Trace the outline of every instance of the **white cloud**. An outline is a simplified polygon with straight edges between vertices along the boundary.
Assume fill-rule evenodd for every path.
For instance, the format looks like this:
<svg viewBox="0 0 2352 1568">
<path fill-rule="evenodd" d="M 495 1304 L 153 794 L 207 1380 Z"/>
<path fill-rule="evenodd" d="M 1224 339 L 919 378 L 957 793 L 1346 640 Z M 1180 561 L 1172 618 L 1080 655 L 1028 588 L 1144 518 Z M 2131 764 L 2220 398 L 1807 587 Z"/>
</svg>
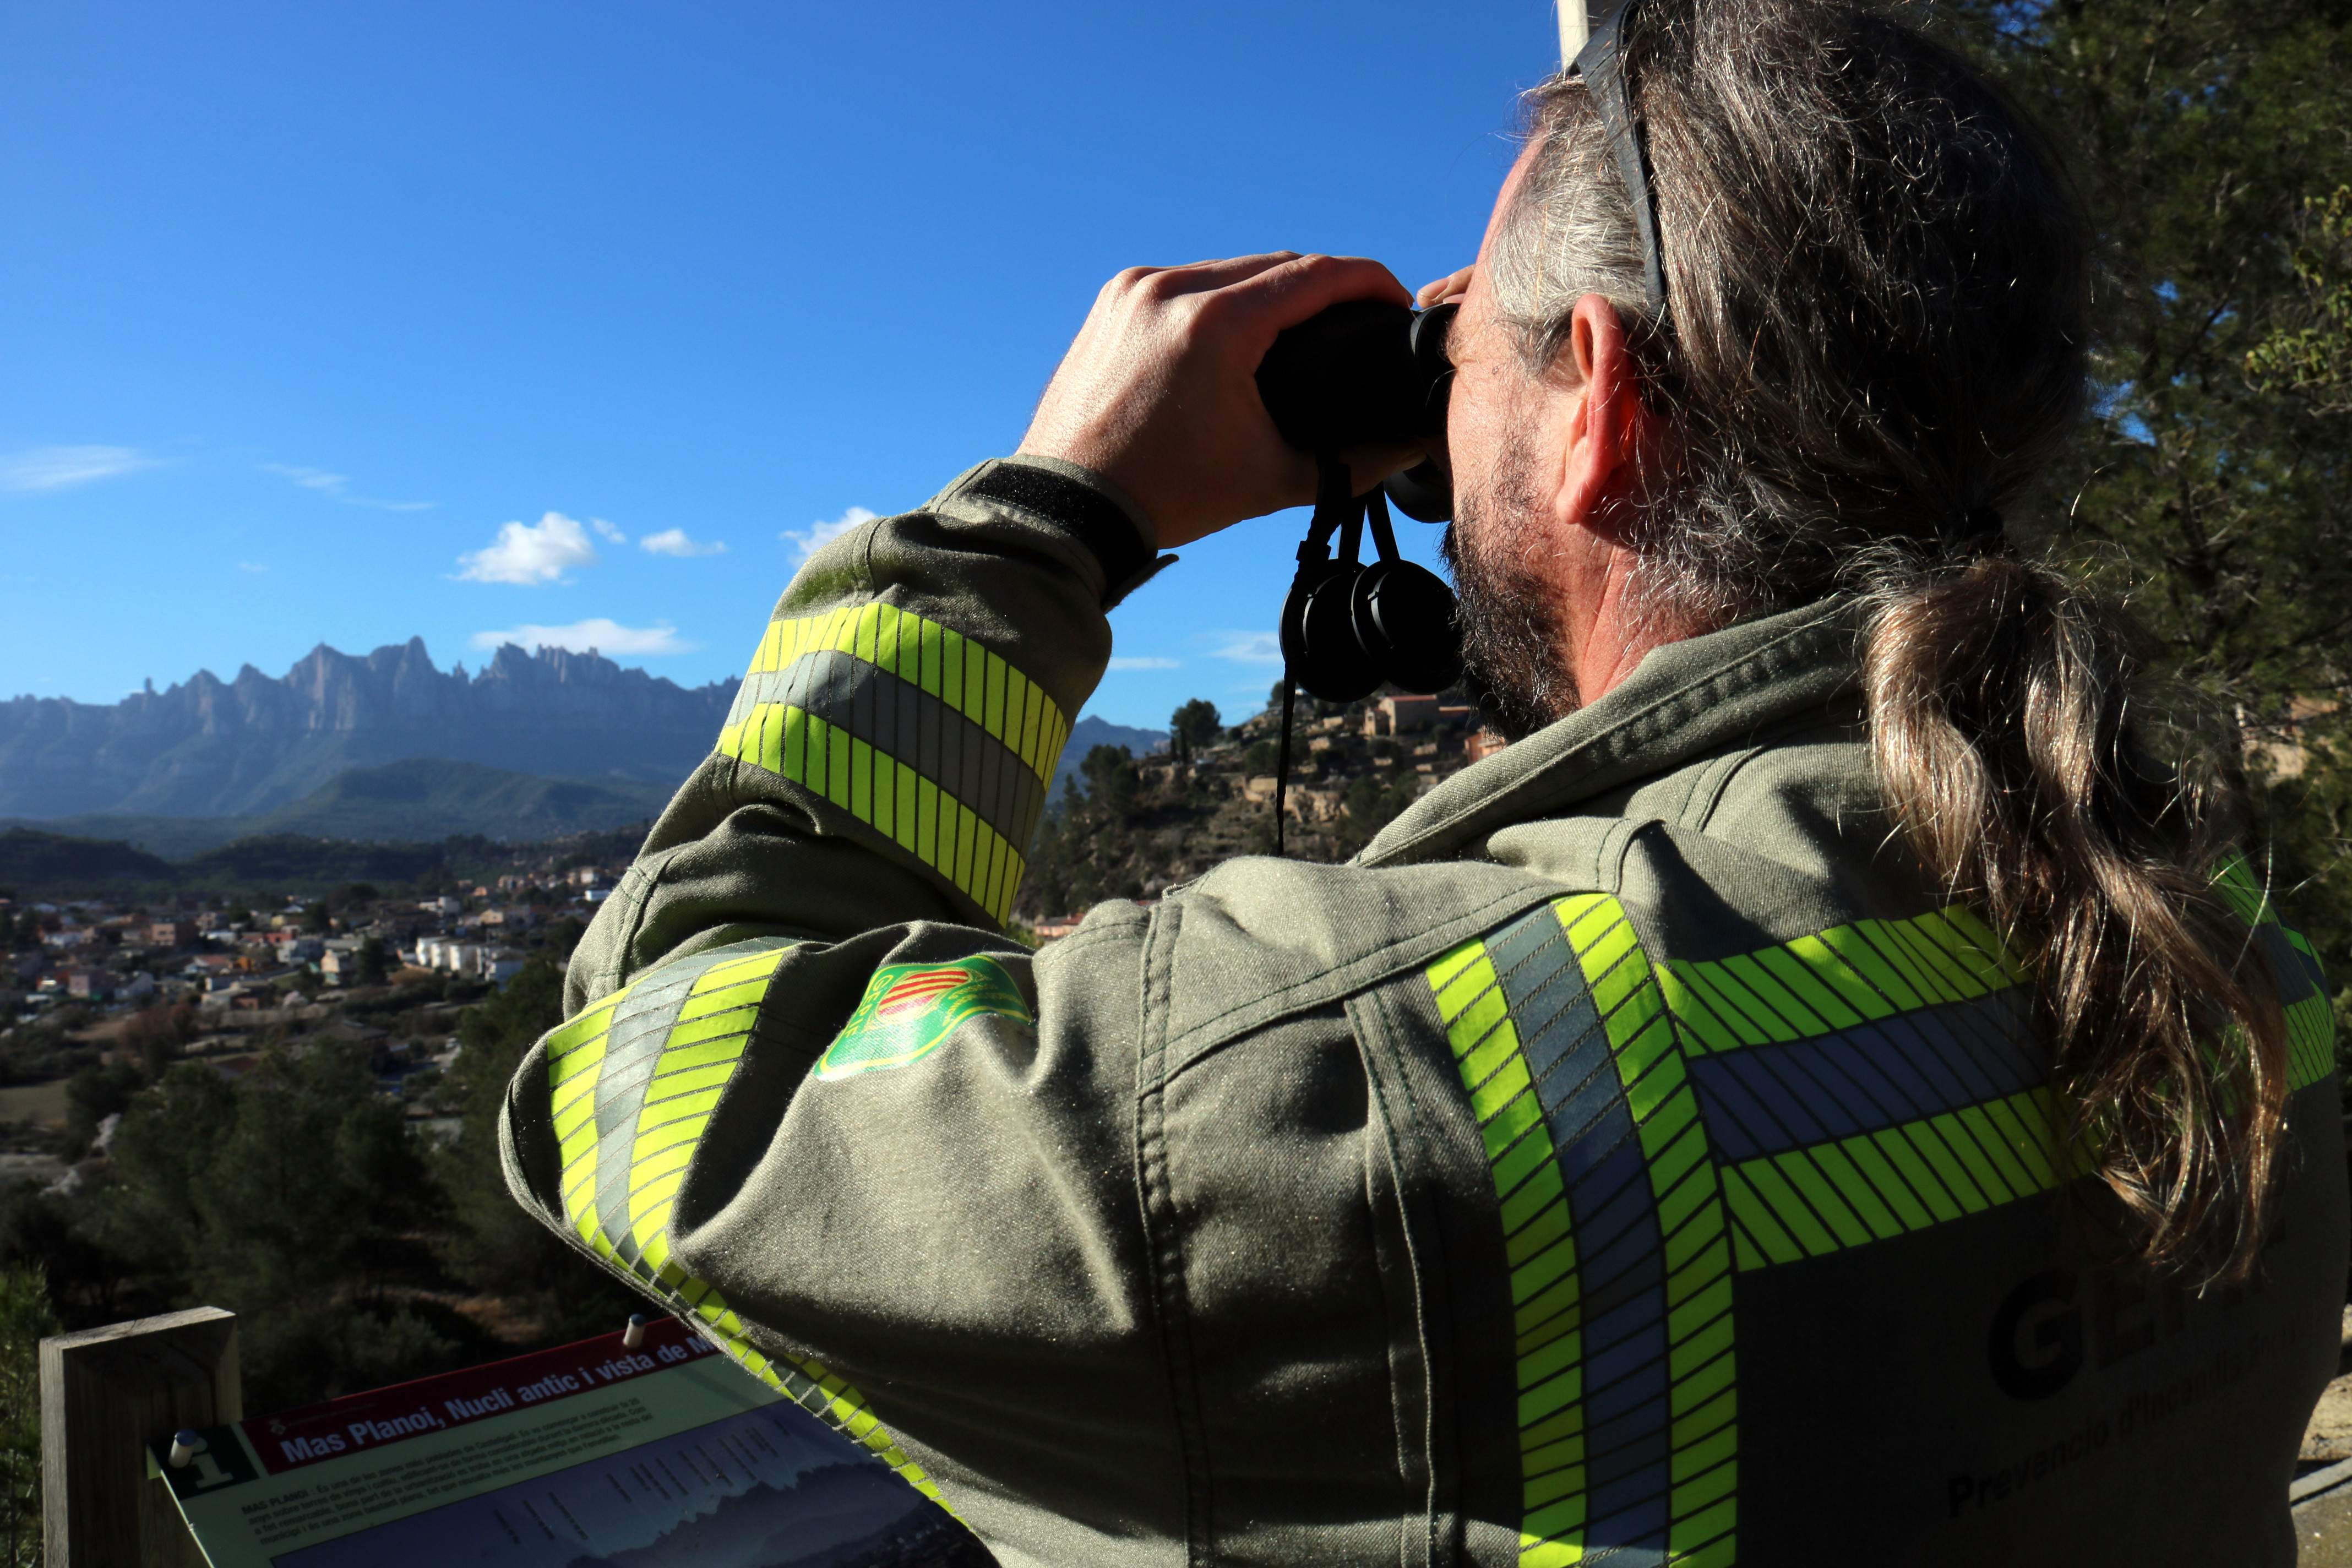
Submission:
<svg viewBox="0 0 2352 1568">
<path fill-rule="evenodd" d="M 609 521 L 600 518 L 591 518 L 590 524 L 599 535 L 613 542 L 625 545 L 629 542 L 627 536 L 622 530 Z"/>
<path fill-rule="evenodd" d="M 836 520 L 816 521 L 808 530 L 785 530 L 779 534 L 780 539 L 793 543 L 798 548 L 797 562 L 804 563 L 824 545 L 833 540 L 877 518 L 878 514 L 865 507 L 852 505 Z"/>
<path fill-rule="evenodd" d="M 348 477 L 324 470 L 277 463 L 258 464 L 260 470 L 284 478 L 301 487 L 332 494 L 341 492 L 348 484 Z"/>
<path fill-rule="evenodd" d="M 640 547 L 650 552 L 677 557 L 695 557 L 726 552 L 727 545 L 722 542 L 699 542 L 693 540 L 681 528 L 671 528 L 642 538 L 639 542 Z"/>
<path fill-rule="evenodd" d="M 308 489 L 344 504 L 397 512 L 408 512 L 432 509 L 438 503 L 431 501 L 401 501 L 349 493 L 349 477 L 332 471 L 300 466 L 271 462 L 256 465 L 258 470 L 282 478 L 301 488 Z"/>
<path fill-rule="evenodd" d="M 245 561 L 241 561 L 236 563 L 239 571 L 251 574 L 263 574 L 268 571 L 268 563 Z"/>
<path fill-rule="evenodd" d="M 1161 657 L 1113 657 L 1108 663 L 1110 671 L 1170 669 L 1180 668 L 1181 660 Z"/>
<path fill-rule="evenodd" d="M 1224 632 L 1213 635 L 1219 639 L 1218 645 L 1210 651 L 1212 657 L 1236 662 L 1274 665 L 1281 664 L 1282 657 L 1276 634 L 1270 632 Z"/>
<path fill-rule="evenodd" d="M 606 617 L 586 619 L 566 626 L 523 625 L 506 629 L 478 632 L 469 639 L 475 647 L 490 651 L 509 642 L 525 647 L 550 647 L 578 652 L 594 650 L 605 655 L 663 656 L 693 652 L 698 645 L 679 640 L 675 627 L 665 622 L 644 627 L 625 626 Z"/>
<path fill-rule="evenodd" d="M 599 557 L 581 523 L 551 510 L 536 525 L 509 521 L 501 526 L 497 541 L 483 550 L 460 555 L 461 580 L 533 585 L 565 580 L 565 572 L 595 563 Z"/>
<path fill-rule="evenodd" d="M 16 491 L 42 491 L 64 489 L 110 478 L 153 466 L 156 461 L 130 447 L 94 445 L 36 447 L 0 458 L 0 489 Z"/>
</svg>

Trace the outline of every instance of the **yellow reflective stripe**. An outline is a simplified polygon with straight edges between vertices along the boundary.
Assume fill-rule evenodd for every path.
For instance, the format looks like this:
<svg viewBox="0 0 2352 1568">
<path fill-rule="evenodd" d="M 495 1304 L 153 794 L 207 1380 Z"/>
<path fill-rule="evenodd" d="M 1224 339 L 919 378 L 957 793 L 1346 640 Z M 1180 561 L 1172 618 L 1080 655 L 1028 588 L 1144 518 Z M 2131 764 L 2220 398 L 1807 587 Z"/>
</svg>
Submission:
<svg viewBox="0 0 2352 1568">
<path fill-rule="evenodd" d="M 2215 869 L 2213 884 L 2238 915 L 2252 926 L 2277 923 L 2277 916 L 2265 887 L 2243 856 L 2231 854 Z"/>
<path fill-rule="evenodd" d="M 2052 1090 L 2039 1087 L 1956 1111 L 1726 1166 L 1720 1173 L 1743 1246 L 1736 1249 L 1742 1270 L 1823 1254 L 1924 1228 L 2047 1191 L 2086 1173 L 2095 1162 L 2086 1147 L 2055 1150 L 2056 1108 Z"/>
<path fill-rule="evenodd" d="M 772 620 L 753 654 L 749 674 L 777 672 L 810 653 L 843 653 L 908 680 L 958 709 L 1017 753 L 1043 783 L 1049 783 L 1068 728 L 1066 718 L 1043 689 L 988 647 L 944 626 L 889 604 L 877 601 L 839 608 L 813 616 Z"/>
<path fill-rule="evenodd" d="M 586 1007 L 583 1012 L 551 1033 L 547 1039 L 548 1052 L 551 1058 L 560 1058 L 585 1045 L 602 1043 L 611 1013 L 620 999 L 619 992 Z"/>
<path fill-rule="evenodd" d="M 1008 919 L 1025 866 L 1025 858 L 961 802 L 907 764 L 794 706 L 760 703 L 746 722 L 723 729 L 717 749 L 808 786 L 910 851 L 999 921 Z M 757 735 L 765 727 L 780 734 L 806 736 L 805 745 L 759 752 Z"/>
<path fill-rule="evenodd" d="M 647 1130 L 687 1118 L 706 1115 L 715 1108 L 723 1089 L 723 1085 L 663 1100 L 658 1105 L 648 1102 L 639 1119 L 639 1128 Z"/>
<path fill-rule="evenodd" d="M 683 1015 L 669 1031 L 665 1047 L 690 1045 L 707 1041 L 719 1041 L 749 1031 L 756 1016 L 757 1003 L 748 1006 L 740 1005 L 695 1016 Z"/>
<path fill-rule="evenodd" d="M 715 988 L 707 994 L 698 990 L 688 1000 L 680 1017 L 690 1019 L 730 1009 L 756 1005 L 765 989 L 764 975 L 739 976 L 735 972 L 741 966 L 731 964 L 712 972 Z"/>
<path fill-rule="evenodd" d="M 1703 1052 L 1805 1039 L 1946 1002 L 1971 1000 L 2023 983 L 2023 973 L 1979 919 L 1960 905 L 1903 921 L 1865 920 L 1814 932 L 1775 946 L 1717 960 L 1673 960 L 1656 966 L 1655 978 L 1666 1005 L 1685 1029 L 1684 1046 Z"/>
<path fill-rule="evenodd" d="M 604 1041 L 601 1035 L 587 1047 L 550 1063 L 550 1077 L 557 1113 L 560 1118 L 572 1104 L 583 1098 L 593 1099 L 593 1089 L 603 1060 Z"/>
<path fill-rule="evenodd" d="M 665 1178 L 683 1172 L 689 1163 L 698 1146 L 700 1127 L 696 1127 L 692 1134 L 649 1145 L 647 1139 L 641 1137 L 633 1148 L 631 1180 L 633 1194 L 644 1191 L 658 1178 Z"/>
<path fill-rule="evenodd" d="M 678 1043 L 677 1035 L 672 1035 L 672 1043 L 665 1051 L 661 1070 L 665 1073 L 678 1072 L 719 1063 L 730 1062 L 740 1055 L 748 1034 L 751 1016 L 747 1013 L 738 1029 L 713 1038 Z"/>
<path fill-rule="evenodd" d="M 677 1310 L 699 1321 L 720 1348 L 767 1385 L 843 1430 L 932 1500 L 947 1507 L 934 1482 L 897 1445 L 867 1409 L 864 1397 L 817 1363 L 767 1355 L 749 1343 L 743 1324 L 717 1289 L 676 1264 L 670 1226 L 675 1205 L 715 1106 L 742 1054 L 766 991 L 793 943 L 762 942 L 751 952 L 722 959 L 698 975 L 681 1000 L 644 1091 L 631 1142 L 624 1232 L 637 1249 L 635 1264 L 624 1262 L 595 1205 L 599 1150 L 594 1097 L 610 1024 L 628 996 L 673 970 L 659 969 L 596 1005 L 550 1036 L 550 1092 L 559 1101 L 562 1209 L 575 1234 L 597 1257 L 667 1297 Z"/>
<path fill-rule="evenodd" d="M 690 1122 L 699 1123 L 707 1121 L 721 1097 L 730 1068 L 704 1069 L 695 1074 L 690 1081 L 681 1085 L 665 1085 L 657 1082 L 648 1090 L 632 1141 L 633 1158 L 640 1140 L 659 1134 L 665 1142 L 680 1122 Z"/>
<path fill-rule="evenodd" d="M 1676 1029 L 1664 986 L 1620 900 L 1602 894 L 1556 900 L 1552 907 L 1581 969 L 1605 1031 L 1647 1172 L 1663 1252 L 1668 1381 L 1668 1558 L 1677 1563 L 1731 1551 L 1736 1513 L 1737 1436 L 1731 1386 L 1735 1367 L 1731 1246 L 1726 1200 L 1683 1057 L 1687 1032 Z"/>
<path fill-rule="evenodd" d="M 2336 1070 L 2334 1009 L 2331 999 L 2323 992 L 2316 992 L 2284 1009 L 2288 1043 L 2288 1091 L 2294 1092 L 2333 1077 Z"/>
<path fill-rule="evenodd" d="M 1487 1153 L 1505 1230 L 1505 1247 L 1517 1321 L 1517 1387 L 1523 1487 L 1521 1565 L 1570 1563 L 1581 1558 L 1585 1488 L 1580 1405 L 1582 1340 L 1570 1212 L 1554 1150 L 1490 957 L 1483 942 L 1473 941 L 1441 956 L 1425 970 Z"/>
</svg>

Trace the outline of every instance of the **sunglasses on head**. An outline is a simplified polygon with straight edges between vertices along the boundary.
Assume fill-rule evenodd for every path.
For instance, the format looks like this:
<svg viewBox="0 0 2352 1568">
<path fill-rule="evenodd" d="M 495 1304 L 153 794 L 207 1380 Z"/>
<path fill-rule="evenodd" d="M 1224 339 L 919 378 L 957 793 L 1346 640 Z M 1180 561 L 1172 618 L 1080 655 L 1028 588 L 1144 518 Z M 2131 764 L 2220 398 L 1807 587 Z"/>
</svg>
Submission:
<svg viewBox="0 0 2352 1568">
<path fill-rule="evenodd" d="M 1612 4 L 1568 68 L 1568 74 L 1583 79 L 1613 151 L 1632 209 L 1643 252 L 1644 292 L 1652 311 L 1663 311 L 1666 303 L 1666 289 L 1657 236 L 1657 211 L 1643 130 L 1637 117 L 1623 67 L 1621 36 L 1624 22 L 1638 0 L 1618 0 Z M 1562 0 L 1565 5 L 1579 5 L 1581 0 Z"/>
</svg>

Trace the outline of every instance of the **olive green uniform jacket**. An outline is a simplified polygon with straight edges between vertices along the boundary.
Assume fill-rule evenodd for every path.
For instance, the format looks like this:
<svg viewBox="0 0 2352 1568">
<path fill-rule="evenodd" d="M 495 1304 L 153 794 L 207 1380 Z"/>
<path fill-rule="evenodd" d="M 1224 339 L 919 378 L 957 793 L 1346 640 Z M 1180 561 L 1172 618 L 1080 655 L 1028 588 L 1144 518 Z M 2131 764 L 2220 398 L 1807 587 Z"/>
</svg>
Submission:
<svg viewBox="0 0 2352 1568">
<path fill-rule="evenodd" d="M 1980 921 L 1927 889 L 1893 843 L 1858 729 L 1853 611 L 1834 601 L 1658 649 L 1605 699 L 1439 784 L 1346 867 L 1239 859 L 1146 906 L 1114 901 L 1036 953 L 1001 934 L 1056 757 L 1111 650 L 1105 606 L 1154 568 L 1134 512 L 1083 469 L 992 462 L 914 513 L 866 524 L 821 550 L 784 592 L 714 752 L 681 789 L 572 960 L 566 1022 L 529 1056 L 505 1110 L 506 1168 L 520 1202 L 951 1507 L 1010 1568 L 1019 1564 L 2123 1563 L 2292 1562 L 2285 1490 L 2305 1416 L 2335 1367 L 2348 1242 L 2329 1008 L 2306 946 L 2274 921 L 2250 878 L 2231 884 L 2285 988 L 2296 1085 L 2279 1226 L 2251 1288 L 2200 1296 L 2109 1265 L 2066 1211 L 2081 1163 L 2053 1146 L 2053 1110 L 2018 971 Z"/>
</svg>

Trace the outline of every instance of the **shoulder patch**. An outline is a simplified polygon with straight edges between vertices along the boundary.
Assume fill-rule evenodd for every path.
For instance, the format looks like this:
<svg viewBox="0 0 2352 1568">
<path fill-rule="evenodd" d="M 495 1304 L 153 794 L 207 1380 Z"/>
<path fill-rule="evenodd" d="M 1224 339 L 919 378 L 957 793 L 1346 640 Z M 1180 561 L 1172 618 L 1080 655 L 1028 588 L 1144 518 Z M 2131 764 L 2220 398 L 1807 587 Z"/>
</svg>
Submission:
<svg viewBox="0 0 2352 1568">
<path fill-rule="evenodd" d="M 1005 1017 L 1023 1026 L 1034 1026 L 1034 1017 L 1016 984 L 999 960 L 985 954 L 948 963 L 886 965 L 877 971 L 852 1016 L 816 1062 L 814 1076 L 824 1081 L 904 1067 L 932 1052 L 965 1022 L 982 1014 Z"/>
</svg>

